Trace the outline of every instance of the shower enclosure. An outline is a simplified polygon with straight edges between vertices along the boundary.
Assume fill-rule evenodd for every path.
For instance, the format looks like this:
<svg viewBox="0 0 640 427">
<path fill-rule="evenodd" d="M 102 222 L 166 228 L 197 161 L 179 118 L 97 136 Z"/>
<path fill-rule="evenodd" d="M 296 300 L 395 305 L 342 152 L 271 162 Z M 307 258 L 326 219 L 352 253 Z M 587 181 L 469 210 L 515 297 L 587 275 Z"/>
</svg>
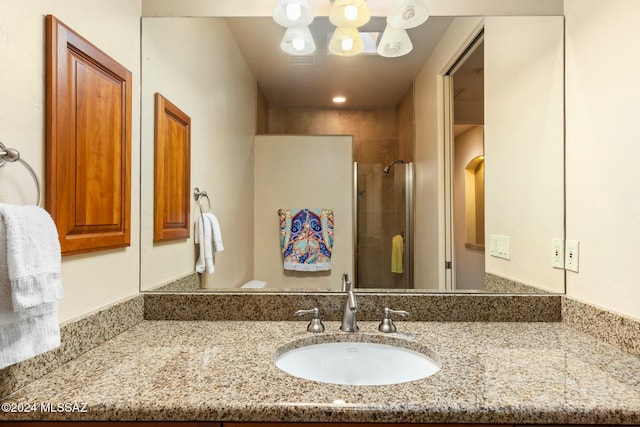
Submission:
<svg viewBox="0 0 640 427">
<path fill-rule="evenodd" d="M 401 160 L 396 160 L 386 165 L 378 163 L 354 163 L 355 249 L 355 260 L 356 286 L 360 288 L 409 289 L 413 288 L 413 203 L 414 169 L 412 163 L 406 163 Z"/>
</svg>

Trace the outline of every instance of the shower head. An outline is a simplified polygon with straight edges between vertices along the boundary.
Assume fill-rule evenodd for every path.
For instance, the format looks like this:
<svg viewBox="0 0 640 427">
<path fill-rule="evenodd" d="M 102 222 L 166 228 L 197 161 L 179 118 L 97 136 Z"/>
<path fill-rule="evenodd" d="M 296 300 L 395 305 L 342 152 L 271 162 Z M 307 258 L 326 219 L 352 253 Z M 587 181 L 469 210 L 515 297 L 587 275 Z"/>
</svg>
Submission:
<svg viewBox="0 0 640 427">
<path fill-rule="evenodd" d="M 385 166 L 383 170 L 384 173 L 387 174 L 390 172 L 391 166 L 397 163 L 405 164 L 403 160 L 394 160 Z"/>
</svg>

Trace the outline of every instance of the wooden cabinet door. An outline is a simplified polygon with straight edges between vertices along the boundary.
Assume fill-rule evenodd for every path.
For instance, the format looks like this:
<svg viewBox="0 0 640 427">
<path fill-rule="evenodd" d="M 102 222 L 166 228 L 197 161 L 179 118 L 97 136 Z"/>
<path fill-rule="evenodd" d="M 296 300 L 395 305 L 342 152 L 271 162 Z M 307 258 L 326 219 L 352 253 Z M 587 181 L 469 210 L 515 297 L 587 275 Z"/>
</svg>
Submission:
<svg viewBox="0 0 640 427">
<path fill-rule="evenodd" d="M 56 223 L 63 255 L 129 246 L 130 242 L 131 135 L 132 79 L 130 72 L 54 17 L 49 14 L 46 18 L 47 31 L 46 164 L 45 182 L 46 188 L 45 205 Z"/>
<path fill-rule="evenodd" d="M 159 93 L 155 93 L 155 121 L 154 188 L 154 242 L 189 238 L 190 233 L 190 137 L 191 121 L 190 117 Z"/>
</svg>

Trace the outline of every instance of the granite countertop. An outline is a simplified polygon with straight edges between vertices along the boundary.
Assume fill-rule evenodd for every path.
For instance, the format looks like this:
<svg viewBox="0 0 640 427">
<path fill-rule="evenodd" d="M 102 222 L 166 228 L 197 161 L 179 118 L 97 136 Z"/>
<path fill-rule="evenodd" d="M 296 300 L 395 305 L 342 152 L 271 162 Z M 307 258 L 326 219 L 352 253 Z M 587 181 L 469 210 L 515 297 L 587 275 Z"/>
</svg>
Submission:
<svg viewBox="0 0 640 427">
<path fill-rule="evenodd" d="M 431 377 L 404 384 L 380 386 L 344 386 L 319 383 L 290 376 L 276 368 L 272 361 L 274 352 L 292 341 L 313 335 L 306 332 L 306 322 L 208 321 L 144 321 L 21 389 L 4 400 L 0 420 L 139 420 L 292 421 L 472 423 L 640 424 L 640 359 L 560 323 L 397 322 L 400 333 L 391 336 L 412 340 L 436 352 L 442 360 L 442 369 Z M 387 337 L 377 332 L 377 322 L 360 322 L 359 338 L 372 335 Z M 346 335 L 338 330 L 338 322 L 325 322 L 328 335 Z"/>
</svg>

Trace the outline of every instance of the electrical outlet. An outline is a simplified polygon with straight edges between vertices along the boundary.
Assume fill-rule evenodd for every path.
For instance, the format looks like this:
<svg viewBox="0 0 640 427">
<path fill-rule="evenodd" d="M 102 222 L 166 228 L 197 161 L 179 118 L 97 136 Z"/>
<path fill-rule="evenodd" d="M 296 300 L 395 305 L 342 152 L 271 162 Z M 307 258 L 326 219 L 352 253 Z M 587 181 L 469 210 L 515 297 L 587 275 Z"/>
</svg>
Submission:
<svg viewBox="0 0 640 427">
<path fill-rule="evenodd" d="M 551 261 L 552 267 L 557 268 L 563 269 L 564 267 L 565 256 L 564 253 L 564 240 L 562 239 L 553 238 L 551 248 Z"/>
<path fill-rule="evenodd" d="M 579 269 L 579 240 L 566 240 L 565 261 L 565 269 L 578 273 Z"/>
</svg>

